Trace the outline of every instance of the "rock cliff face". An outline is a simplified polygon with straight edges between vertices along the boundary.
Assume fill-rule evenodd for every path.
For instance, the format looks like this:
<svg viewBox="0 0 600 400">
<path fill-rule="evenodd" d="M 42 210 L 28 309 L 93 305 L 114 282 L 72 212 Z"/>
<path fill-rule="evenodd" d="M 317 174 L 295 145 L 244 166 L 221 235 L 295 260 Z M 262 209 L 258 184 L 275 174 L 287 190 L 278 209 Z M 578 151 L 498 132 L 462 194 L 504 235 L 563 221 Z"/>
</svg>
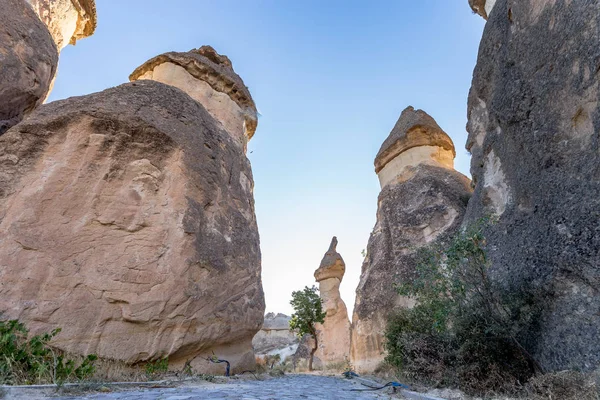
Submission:
<svg viewBox="0 0 600 400">
<path fill-rule="evenodd" d="M 470 182 L 466 177 L 453 169 L 454 147 L 450 138 L 426 112 L 410 107 L 403 111 L 396 125 L 378 153 L 375 164 L 382 187 L 378 202 L 377 221 L 370 238 L 358 288 L 352 323 L 351 352 L 351 362 L 358 372 L 372 372 L 384 358 L 384 333 L 387 318 L 397 307 L 413 307 L 412 301 L 397 294 L 392 284 L 409 279 L 413 276 L 418 248 L 455 232 L 460 226 L 470 194 Z"/>
<path fill-rule="evenodd" d="M 279 314 L 269 313 L 265 315 L 263 326 L 260 331 L 254 336 L 252 343 L 255 352 L 257 356 L 280 354 L 282 362 L 287 357 L 293 355 L 296 351 L 299 341 L 297 336 L 294 332 L 290 331 L 289 325 L 290 317 L 284 314 L 278 313 Z"/>
<path fill-rule="evenodd" d="M 591 0 L 573 1 L 498 0 L 485 27 L 469 98 L 468 149 L 473 155 L 471 167 L 475 188 L 467 213 L 466 224 L 488 213 L 497 216 L 499 221 L 487 230 L 489 250 L 495 276 L 509 291 L 533 290 L 544 309 L 543 317 L 530 330 L 529 349 L 545 369 L 556 370 L 568 368 L 590 370 L 600 366 L 600 227 L 598 220 L 600 209 L 600 155 L 599 151 L 600 107 L 600 2 Z"/>
<path fill-rule="evenodd" d="M 0 135 L 23 119 L 23 117 L 42 104 L 48 93 L 57 68 L 58 60 L 58 54 L 57 49 L 48 31 L 33 10 L 25 0 L 3 0 L 0 5 Z"/>
<path fill-rule="evenodd" d="M 320 296 L 323 302 L 323 310 L 327 313 L 323 324 L 318 324 L 317 329 L 319 338 L 316 356 L 324 363 L 330 363 L 343 362 L 349 358 L 350 342 L 350 323 L 346 306 L 344 302 L 341 298 L 339 288 L 345 272 L 345 264 L 340 254 L 335 250 L 338 242 L 336 237 L 334 237 L 327 252 L 324 256 L 319 267 L 314 274 L 316 280 L 319 284 Z"/>
<path fill-rule="evenodd" d="M 0 137 L 0 310 L 5 317 L 22 319 L 35 333 L 61 326 L 63 330 L 54 345 L 73 353 L 96 353 L 102 357 L 133 363 L 167 357 L 175 366 L 193 358 L 192 365 L 200 371 L 222 373 L 222 366 L 209 364 L 202 358 L 213 353 L 232 362 L 233 369 L 251 369 L 254 363 L 251 341 L 263 322 L 264 300 L 260 277 L 260 252 L 253 197 L 253 182 L 250 164 L 237 140 L 203 106 L 178 88 L 147 80 L 124 85 L 98 93 L 47 104 Z"/>
</svg>

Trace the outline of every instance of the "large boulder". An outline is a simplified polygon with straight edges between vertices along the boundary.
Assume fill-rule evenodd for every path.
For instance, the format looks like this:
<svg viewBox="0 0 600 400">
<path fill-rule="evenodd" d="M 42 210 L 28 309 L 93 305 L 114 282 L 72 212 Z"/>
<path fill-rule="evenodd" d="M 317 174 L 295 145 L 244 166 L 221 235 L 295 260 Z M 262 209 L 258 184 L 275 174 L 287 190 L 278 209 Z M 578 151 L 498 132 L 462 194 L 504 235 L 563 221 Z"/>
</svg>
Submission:
<svg viewBox="0 0 600 400">
<path fill-rule="evenodd" d="M 23 119 L 24 116 L 43 103 L 49 91 L 56 72 L 58 61 L 58 51 L 48 30 L 28 3 L 24 0 L 1 0 L 0 5 L 0 135 Z"/>
<path fill-rule="evenodd" d="M 408 107 L 403 112 L 389 137 L 384 143 L 375 161 L 375 165 L 382 187 L 378 200 L 377 222 L 370 237 L 358 287 L 352 321 L 351 352 L 351 364 L 360 372 L 372 372 L 384 359 L 384 333 L 388 318 L 398 307 L 411 307 L 415 304 L 411 299 L 399 296 L 393 284 L 412 279 L 414 275 L 418 249 L 455 233 L 460 227 L 470 194 L 470 180 L 453 169 L 455 150 L 450 138 L 426 112 Z"/>
<path fill-rule="evenodd" d="M 338 242 L 334 236 L 329 247 L 322 260 L 319 267 L 314 273 L 315 279 L 319 284 L 319 290 L 326 316 L 323 324 L 317 324 L 318 346 L 316 356 L 324 363 L 339 363 L 349 360 L 350 342 L 350 323 L 346 306 L 341 297 L 339 288 L 345 272 L 345 264 L 341 256 L 336 249 Z"/>
<path fill-rule="evenodd" d="M 59 348 L 77 354 L 97 353 L 100 357 L 135 363 L 167 357 L 174 366 L 193 359 L 192 366 L 205 372 L 222 372 L 222 365 L 211 365 L 204 358 L 214 354 L 231 362 L 234 370 L 251 369 L 254 364 L 251 340 L 262 324 L 265 305 L 261 283 L 259 238 L 254 210 L 252 171 L 241 146 L 202 106 L 180 89 L 153 81 L 139 81 L 86 96 L 72 98 L 42 106 L 26 120 L 0 137 L 0 310 L 5 318 L 20 318 L 35 334 L 59 327 L 63 330 L 53 343 Z"/>
<path fill-rule="evenodd" d="M 543 308 L 542 316 L 529 327 L 527 348 L 547 371 L 571 368 L 591 370 L 600 366 L 600 212 L 600 32 L 600 2 L 593 0 L 568 1 L 498 0 L 485 27 L 469 97 L 467 149 L 472 153 L 471 168 L 475 189 L 468 208 L 466 224 L 490 214 L 499 219 L 487 232 L 493 275 L 508 291 L 536 296 L 534 301 Z"/>
</svg>

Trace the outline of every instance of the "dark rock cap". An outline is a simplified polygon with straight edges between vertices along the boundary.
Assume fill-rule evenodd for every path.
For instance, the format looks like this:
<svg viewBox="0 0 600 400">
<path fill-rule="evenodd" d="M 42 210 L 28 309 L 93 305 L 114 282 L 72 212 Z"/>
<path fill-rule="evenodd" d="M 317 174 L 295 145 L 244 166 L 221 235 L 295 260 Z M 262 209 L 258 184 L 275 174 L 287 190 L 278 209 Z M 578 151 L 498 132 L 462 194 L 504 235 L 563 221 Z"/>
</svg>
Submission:
<svg viewBox="0 0 600 400">
<path fill-rule="evenodd" d="M 249 139 L 253 136 L 257 126 L 257 109 L 250 93 L 240 76 L 236 74 L 228 57 L 219 54 L 210 46 L 205 46 L 185 52 L 168 52 L 150 59 L 136 69 L 129 77 L 130 81 L 135 81 L 147 72 L 152 70 L 161 64 L 168 62 L 181 66 L 195 78 L 206 82 L 215 90 L 226 94 L 245 112 L 245 121 Z"/>
<path fill-rule="evenodd" d="M 438 146 L 451 151 L 456 154 L 453 142 L 449 136 L 443 131 L 432 117 L 422 110 L 415 110 L 412 106 L 408 106 L 401 114 L 396 124 L 388 137 L 382 145 L 375 159 L 375 170 L 377 174 L 380 171 L 392 160 L 397 156 L 410 148 L 422 146 Z"/>
<path fill-rule="evenodd" d="M 329 248 L 322 260 L 319 268 L 315 271 L 314 276 L 317 282 L 330 278 L 337 278 L 342 280 L 345 272 L 345 264 L 340 254 L 336 250 L 338 242 L 336 237 L 334 235 Z"/>
</svg>

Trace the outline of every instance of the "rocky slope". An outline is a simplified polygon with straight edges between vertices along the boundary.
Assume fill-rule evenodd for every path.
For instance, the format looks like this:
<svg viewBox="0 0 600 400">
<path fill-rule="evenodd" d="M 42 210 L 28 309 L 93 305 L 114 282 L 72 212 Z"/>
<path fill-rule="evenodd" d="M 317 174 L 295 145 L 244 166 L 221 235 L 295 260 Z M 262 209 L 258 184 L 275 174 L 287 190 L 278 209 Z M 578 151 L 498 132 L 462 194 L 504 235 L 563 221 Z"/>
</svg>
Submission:
<svg viewBox="0 0 600 400">
<path fill-rule="evenodd" d="M 82 97 L 71 98 L 40 107 L 29 118 L 0 137 L 0 305 L 4 317 L 22 319 L 35 333 L 59 327 L 63 330 L 54 345 L 73 353 L 92 354 L 133 363 L 167 357 L 175 366 L 193 358 L 192 366 L 202 372 L 222 372 L 221 366 L 211 365 L 203 358 L 213 353 L 232 362 L 233 369 L 251 369 L 254 363 L 251 341 L 263 322 L 264 300 L 260 277 L 260 247 L 254 208 L 252 171 L 241 144 L 206 108 L 179 88 L 146 79 Z"/>
<path fill-rule="evenodd" d="M 460 227 L 470 193 L 470 182 L 466 177 L 453 169 L 454 147 L 450 138 L 426 112 L 408 107 L 402 114 L 376 158 L 375 164 L 382 187 L 378 201 L 377 221 L 368 243 L 367 255 L 363 264 L 352 321 L 351 362 L 358 372 L 372 372 L 384 358 L 384 332 L 388 316 L 398 307 L 412 307 L 413 301 L 396 294 L 393 284 L 410 279 L 415 269 L 417 249 L 454 232 Z"/>
<path fill-rule="evenodd" d="M 600 209 L 600 157 L 599 153 L 600 109 L 600 2 L 591 0 L 571 1 L 498 0 L 489 16 L 481 43 L 468 104 L 468 149 L 472 154 L 471 170 L 475 186 L 474 196 L 470 201 L 465 224 L 491 213 L 498 218 L 498 223 L 489 227 L 487 234 L 495 279 L 513 293 L 528 292 L 534 296 L 536 305 L 543 307 L 543 316 L 528 328 L 528 348 L 545 369 L 554 370 L 570 368 L 592 370 L 600 365 L 600 234 L 598 220 Z"/>
<path fill-rule="evenodd" d="M 279 354 L 282 362 L 287 357 L 295 353 L 298 346 L 299 340 L 296 334 L 290 330 L 289 325 L 290 317 L 284 314 L 267 313 L 264 318 L 264 322 L 260 331 L 253 338 L 252 343 L 256 356 L 272 355 Z"/>
</svg>

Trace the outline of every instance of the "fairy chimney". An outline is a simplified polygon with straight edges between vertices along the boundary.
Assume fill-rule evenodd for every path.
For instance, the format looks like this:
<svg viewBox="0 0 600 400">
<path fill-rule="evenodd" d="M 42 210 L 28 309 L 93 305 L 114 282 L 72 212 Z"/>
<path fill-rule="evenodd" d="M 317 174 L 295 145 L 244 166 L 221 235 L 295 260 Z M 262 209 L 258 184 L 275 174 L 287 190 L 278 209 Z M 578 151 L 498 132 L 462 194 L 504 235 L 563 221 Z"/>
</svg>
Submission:
<svg viewBox="0 0 600 400">
<path fill-rule="evenodd" d="M 204 106 L 207 110 L 236 141 L 245 149 L 248 142 L 254 134 L 257 126 L 257 109 L 248 89 L 240 77 L 234 71 L 231 62 L 228 57 L 219 54 L 210 46 L 202 46 L 201 48 L 192 50 L 188 52 L 171 52 L 160 55 L 149 60 L 135 70 L 130 76 L 131 81 L 146 79 L 153 80 L 177 87 Z"/>
</svg>

